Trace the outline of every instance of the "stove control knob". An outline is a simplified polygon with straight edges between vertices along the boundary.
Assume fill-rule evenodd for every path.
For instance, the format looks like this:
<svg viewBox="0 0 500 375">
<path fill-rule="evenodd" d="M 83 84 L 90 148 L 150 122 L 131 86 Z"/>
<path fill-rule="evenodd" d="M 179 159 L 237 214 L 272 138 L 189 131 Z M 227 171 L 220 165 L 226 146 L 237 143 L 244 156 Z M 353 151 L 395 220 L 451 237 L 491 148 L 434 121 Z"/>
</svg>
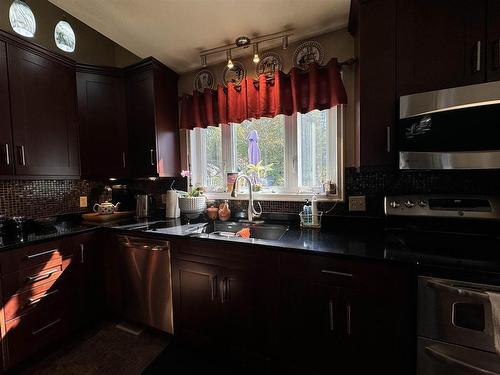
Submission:
<svg viewBox="0 0 500 375">
<path fill-rule="evenodd" d="M 427 202 L 422 200 L 421 199 L 418 203 L 419 206 L 423 208 L 427 206 Z"/>
<path fill-rule="evenodd" d="M 390 205 L 391 208 L 396 209 L 400 207 L 400 203 L 399 203 L 396 201 L 391 201 L 389 205 Z"/>
<path fill-rule="evenodd" d="M 412 208 L 416 205 L 415 204 L 413 201 L 409 200 L 408 199 L 405 203 L 405 206 L 408 208 Z"/>
</svg>

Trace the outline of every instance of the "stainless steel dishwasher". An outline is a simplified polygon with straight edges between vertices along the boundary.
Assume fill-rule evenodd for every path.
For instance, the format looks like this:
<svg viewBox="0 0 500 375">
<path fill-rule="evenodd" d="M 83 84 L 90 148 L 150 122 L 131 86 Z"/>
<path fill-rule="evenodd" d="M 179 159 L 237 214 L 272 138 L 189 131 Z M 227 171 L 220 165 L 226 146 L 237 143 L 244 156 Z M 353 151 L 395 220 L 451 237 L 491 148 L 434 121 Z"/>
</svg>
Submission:
<svg viewBox="0 0 500 375">
<path fill-rule="evenodd" d="M 122 292 L 122 298 L 118 312 L 126 318 L 139 323 L 173 334 L 172 290 L 171 281 L 170 243 L 166 241 L 161 241 L 139 237 L 122 235 L 118 237 L 120 245 L 119 259 L 121 271 L 119 276 Z"/>
</svg>

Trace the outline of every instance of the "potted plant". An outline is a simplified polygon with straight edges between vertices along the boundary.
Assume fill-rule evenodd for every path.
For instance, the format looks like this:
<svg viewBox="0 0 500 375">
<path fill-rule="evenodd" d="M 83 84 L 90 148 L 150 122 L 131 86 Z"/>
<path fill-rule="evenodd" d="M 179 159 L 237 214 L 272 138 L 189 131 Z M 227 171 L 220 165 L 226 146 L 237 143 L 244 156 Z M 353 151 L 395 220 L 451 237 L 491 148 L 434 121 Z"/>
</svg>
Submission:
<svg viewBox="0 0 500 375">
<path fill-rule="evenodd" d="M 204 194 L 204 187 L 198 186 L 193 188 L 191 181 L 191 172 L 188 170 L 181 171 L 181 176 L 187 178 L 188 186 L 188 192 L 180 192 L 179 202 L 179 206 L 181 211 L 186 214 L 198 214 L 204 212 L 206 208 L 206 197 L 202 194 Z"/>
<path fill-rule="evenodd" d="M 263 189 L 262 181 L 266 176 L 268 172 L 272 171 L 273 164 L 264 165 L 260 160 L 257 164 L 247 164 L 247 173 L 253 181 L 253 191 L 257 192 Z"/>
</svg>

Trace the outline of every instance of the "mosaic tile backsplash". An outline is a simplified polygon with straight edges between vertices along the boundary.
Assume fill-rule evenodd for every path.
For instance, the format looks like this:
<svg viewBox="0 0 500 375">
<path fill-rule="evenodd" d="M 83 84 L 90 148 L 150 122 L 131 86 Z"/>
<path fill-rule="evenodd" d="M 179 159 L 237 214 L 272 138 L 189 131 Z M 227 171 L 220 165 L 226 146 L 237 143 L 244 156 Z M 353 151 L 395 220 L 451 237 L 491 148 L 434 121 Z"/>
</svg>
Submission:
<svg viewBox="0 0 500 375">
<path fill-rule="evenodd" d="M 39 218 L 71 213 L 84 212 L 86 209 L 79 208 L 79 197 L 88 195 L 92 184 L 86 180 L 4 180 L 0 182 L 0 214 L 8 216 L 23 216 L 33 218 Z"/>
<path fill-rule="evenodd" d="M 412 193 L 449 193 L 472 194 L 500 194 L 500 171 L 456 171 L 410 172 L 406 171 L 382 172 L 360 172 L 353 168 L 347 168 L 345 174 L 346 196 L 355 195 L 367 195 L 367 212 L 355 215 L 379 216 L 383 213 L 382 200 L 384 195 Z M 88 196 L 92 188 L 103 183 L 89 180 L 0 180 L 0 213 L 9 216 L 23 216 L 36 218 L 73 213 L 79 213 L 87 210 L 79 207 L 79 196 Z M 172 179 L 161 179 L 156 181 L 131 181 L 129 184 L 133 189 L 153 194 L 161 207 L 161 194 L 168 190 L 173 181 Z M 263 211 L 268 212 L 289 213 L 296 214 L 302 210 L 303 202 L 295 202 L 262 201 Z M 350 215 L 346 203 L 338 203 L 329 215 Z M 247 209 L 247 201 L 230 201 L 231 209 L 238 211 Z M 174 188 L 185 190 L 185 181 L 181 179 L 174 182 Z M 319 209 L 325 211 L 333 207 L 331 203 L 321 203 Z"/>
</svg>

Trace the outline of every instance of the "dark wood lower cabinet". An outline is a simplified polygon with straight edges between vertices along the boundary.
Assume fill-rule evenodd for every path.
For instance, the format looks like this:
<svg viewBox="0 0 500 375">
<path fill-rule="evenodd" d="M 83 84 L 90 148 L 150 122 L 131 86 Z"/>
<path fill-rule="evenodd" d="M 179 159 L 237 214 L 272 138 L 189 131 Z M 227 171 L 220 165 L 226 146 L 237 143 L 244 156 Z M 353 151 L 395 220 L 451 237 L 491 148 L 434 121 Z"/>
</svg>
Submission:
<svg viewBox="0 0 500 375">
<path fill-rule="evenodd" d="M 2 335 L 3 369 L 10 369 L 40 352 L 48 349 L 77 330 L 95 321 L 98 312 L 99 278 L 95 248 L 94 233 L 87 233 L 1 253 L 0 260 L 2 295 L 2 318 L 0 322 Z"/>
<path fill-rule="evenodd" d="M 364 261 L 347 261 L 326 257 L 284 254 L 281 259 L 280 334 L 279 332 L 280 362 L 292 373 L 330 374 L 333 370 L 343 374 L 374 373 L 395 374 L 410 374 L 414 369 L 415 307 L 414 278 L 411 271 L 402 266 L 394 266 Z"/>
<path fill-rule="evenodd" d="M 275 338 L 278 292 L 278 256 L 266 250 L 262 258 L 266 260 L 259 265 L 256 261 L 261 250 L 257 250 L 257 255 L 251 255 L 249 247 L 221 244 L 203 243 L 203 257 L 199 251 L 202 241 L 177 241 L 174 246 L 174 252 L 172 268 L 173 297 L 175 333 L 180 338 L 198 342 L 212 342 L 221 345 L 221 350 L 235 355 L 239 354 L 265 361 L 270 356 Z"/>
<path fill-rule="evenodd" d="M 189 240 L 176 242 L 173 255 L 173 279 L 175 334 L 181 338 L 220 346 L 221 353 L 238 353 L 270 361 L 283 372 L 289 374 L 355 374 L 360 373 L 409 374 L 414 370 L 415 306 L 415 278 L 411 269 L 390 264 L 340 260 L 334 257 L 297 254 L 235 244 L 231 245 Z"/>
</svg>

